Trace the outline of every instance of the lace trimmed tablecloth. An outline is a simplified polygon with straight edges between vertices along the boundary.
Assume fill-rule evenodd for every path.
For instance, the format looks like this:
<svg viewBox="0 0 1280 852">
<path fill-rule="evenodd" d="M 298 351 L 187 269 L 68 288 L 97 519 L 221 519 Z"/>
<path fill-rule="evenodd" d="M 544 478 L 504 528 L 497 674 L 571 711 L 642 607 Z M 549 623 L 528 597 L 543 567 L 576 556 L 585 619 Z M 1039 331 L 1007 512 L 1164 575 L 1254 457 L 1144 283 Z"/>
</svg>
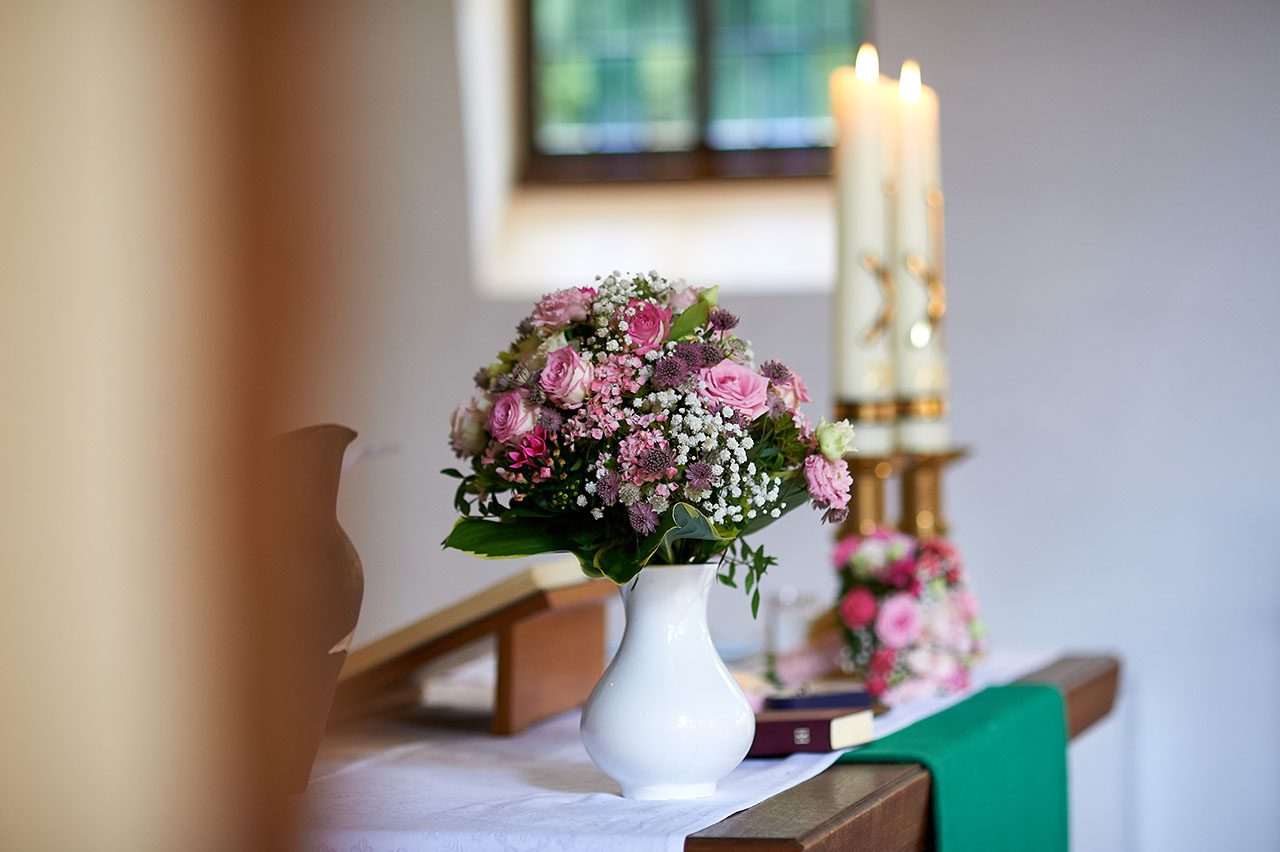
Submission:
<svg viewBox="0 0 1280 852">
<path fill-rule="evenodd" d="M 839 753 L 799 754 L 779 759 L 748 759 L 721 782 L 715 797 L 688 801 L 644 802 L 621 798 L 618 784 L 594 767 L 580 741 L 577 710 L 546 721 L 515 737 L 498 737 L 482 732 L 390 721 L 371 722 L 355 733 L 333 738 L 323 746 L 307 792 L 298 798 L 304 849 L 316 852 L 418 852 L 425 849 L 488 852 L 619 850 L 681 850 L 687 836 L 815 776 L 834 763 Z M 1007 683 L 1046 664 L 1057 655 L 1050 653 L 997 654 L 976 669 L 971 689 L 959 695 L 915 700 L 874 720 L 876 737 L 883 737 L 936 712 L 989 685 Z"/>
</svg>

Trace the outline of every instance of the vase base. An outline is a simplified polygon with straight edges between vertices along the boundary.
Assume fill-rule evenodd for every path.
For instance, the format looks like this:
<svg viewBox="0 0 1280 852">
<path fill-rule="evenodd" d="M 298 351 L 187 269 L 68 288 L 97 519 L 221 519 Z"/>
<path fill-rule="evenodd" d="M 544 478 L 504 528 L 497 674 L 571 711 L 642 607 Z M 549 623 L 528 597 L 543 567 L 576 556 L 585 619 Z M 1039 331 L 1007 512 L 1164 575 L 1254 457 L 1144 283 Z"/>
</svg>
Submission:
<svg viewBox="0 0 1280 852">
<path fill-rule="evenodd" d="M 715 781 L 696 784 L 659 784 L 623 787 L 622 792 L 623 797 L 638 800 L 665 800 L 696 799 L 709 797 L 715 794 L 717 785 Z"/>
</svg>

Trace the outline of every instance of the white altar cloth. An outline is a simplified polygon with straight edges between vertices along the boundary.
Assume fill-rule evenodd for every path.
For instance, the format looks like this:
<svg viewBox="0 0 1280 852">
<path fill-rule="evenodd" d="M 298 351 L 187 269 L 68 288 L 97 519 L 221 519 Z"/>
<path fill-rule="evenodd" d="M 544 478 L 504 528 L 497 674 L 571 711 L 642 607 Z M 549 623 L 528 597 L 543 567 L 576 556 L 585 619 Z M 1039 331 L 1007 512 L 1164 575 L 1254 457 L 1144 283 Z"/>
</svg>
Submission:
<svg viewBox="0 0 1280 852">
<path fill-rule="evenodd" d="M 836 761 L 839 753 L 799 754 L 779 759 L 748 759 L 721 782 L 715 797 L 689 801 L 645 802 L 622 799 L 618 785 L 593 765 L 580 741 L 577 710 L 541 723 L 515 738 L 389 721 L 370 723 L 357 735 L 325 743 L 306 792 L 300 799 L 304 849 L 316 852 L 423 852 L 428 851 L 489 852 L 625 850 L 640 852 L 680 852 L 687 836 L 817 775 Z M 874 720 L 878 739 L 928 716 L 985 687 L 1009 682 L 1050 662 L 1058 655 L 1051 653 L 995 654 L 975 670 L 971 689 L 962 694 L 912 701 Z"/>
</svg>

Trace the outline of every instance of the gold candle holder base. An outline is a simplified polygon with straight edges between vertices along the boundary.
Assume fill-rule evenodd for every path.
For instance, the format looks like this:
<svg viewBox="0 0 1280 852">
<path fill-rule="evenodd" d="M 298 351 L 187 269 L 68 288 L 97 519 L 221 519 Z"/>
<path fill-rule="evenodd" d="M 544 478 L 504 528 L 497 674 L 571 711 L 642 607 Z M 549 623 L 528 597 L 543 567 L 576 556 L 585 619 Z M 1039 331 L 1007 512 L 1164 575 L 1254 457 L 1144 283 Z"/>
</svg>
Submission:
<svg viewBox="0 0 1280 852">
<path fill-rule="evenodd" d="M 848 517 L 839 529 L 839 538 L 854 535 L 870 535 L 877 527 L 886 526 L 886 511 L 885 488 L 887 480 L 901 470 L 903 456 L 865 456 L 853 454 L 846 457 L 853 480 Z"/>
<path fill-rule="evenodd" d="M 933 453 L 914 453 L 904 455 L 901 468 L 901 510 L 898 527 L 902 532 L 917 537 L 942 536 L 947 533 L 948 525 L 943 512 L 941 475 L 944 468 L 969 454 L 968 448 L 957 448 L 951 450 Z"/>
</svg>

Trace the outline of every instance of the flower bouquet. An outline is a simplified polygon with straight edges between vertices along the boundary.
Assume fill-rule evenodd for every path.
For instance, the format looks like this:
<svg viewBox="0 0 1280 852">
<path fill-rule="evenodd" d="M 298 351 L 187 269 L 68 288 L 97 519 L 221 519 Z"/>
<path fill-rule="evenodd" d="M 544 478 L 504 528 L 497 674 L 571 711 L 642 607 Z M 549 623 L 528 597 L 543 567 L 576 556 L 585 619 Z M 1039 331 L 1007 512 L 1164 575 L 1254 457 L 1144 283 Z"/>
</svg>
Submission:
<svg viewBox="0 0 1280 852">
<path fill-rule="evenodd" d="M 469 464 L 469 471 L 444 470 L 460 480 L 454 503 L 462 515 L 443 545 L 493 559 L 564 551 L 577 555 L 586 573 L 626 584 L 646 565 L 720 562 L 720 581 L 734 587 L 739 566 L 755 613 L 759 606 L 759 578 L 775 560 L 745 543 L 746 537 L 810 500 L 834 523 L 845 516 L 851 480 L 844 458 L 853 431 L 846 421 L 812 427 L 798 407 L 810 399 L 802 378 L 775 359 L 755 370 L 749 342 L 734 333 L 739 319 L 717 306 L 717 290 L 671 284 L 652 272 L 647 275 L 610 275 L 592 287 L 564 289 L 544 296 L 516 329 L 516 340 L 474 378 L 480 392 L 453 413 L 451 446 Z"/>
<path fill-rule="evenodd" d="M 474 378 L 480 392 L 453 414 L 452 446 L 471 468 L 444 472 L 460 479 L 455 501 L 461 515 L 443 545 L 494 559 L 560 551 L 575 554 L 586 573 L 622 585 L 627 621 L 619 651 L 582 709 L 583 745 L 600 768 L 619 782 L 624 796 L 643 800 L 707 797 L 747 753 L 755 728 L 751 706 L 715 651 L 705 619 L 712 577 L 734 587 L 739 568 L 755 614 L 759 609 L 761 576 L 775 560 L 745 543 L 746 537 L 809 501 L 831 522 L 844 519 L 852 481 L 844 460 L 853 431 L 847 423 L 811 425 L 797 407 L 809 398 L 803 379 L 777 360 L 754 367 L 749 343 L 734 333 L 739 319 L 717 305 L 717 290 L 670 284 L 655 273 L 625 276 L 615 272 L 592 287 L 564 289 L 544 296 L 517 329 L 515 341 Z"/>
<path fill-rule="evenodd" d="M 977 599 L 967 588 L 959 553 L 949 541 L 939 538 L 918 539 L 882 528 L 868 536 L 843 538 L 832 555 L 842 583 L 835 613 L 846 638 L 844 669 L 862 680 L 871 696 L 889 707 L 924 695 L 967 688 L 970 669 L 985 650 L 985 629 L 978 619 Z"/>
</svg>

